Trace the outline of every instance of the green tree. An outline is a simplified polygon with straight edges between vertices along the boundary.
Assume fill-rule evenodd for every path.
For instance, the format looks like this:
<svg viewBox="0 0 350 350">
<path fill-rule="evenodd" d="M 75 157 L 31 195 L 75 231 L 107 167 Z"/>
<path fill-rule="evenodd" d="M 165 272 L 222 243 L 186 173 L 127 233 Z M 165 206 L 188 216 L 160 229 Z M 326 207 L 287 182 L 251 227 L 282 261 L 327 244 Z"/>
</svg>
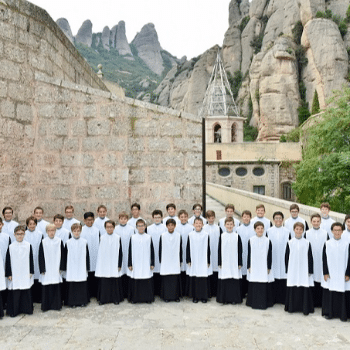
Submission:
<svg viewBox="0 0 350 350">
<path fill-rule="evenodd" d="M 310 127 L 305 132 L 304 139 L 306 140 L 303 152 L 303 159 L 296 167 L 296 182 L 293 187 L 299 201 L 304 204 L 318 207 L 324 201 L 328 201 L 333 210 L 345 213 L 350 211 L 350 184 L 349 180 L 350 176 L 350 88 L 345 88 L 342 92 L 338 91 L 333 98 L 334 107 L 329 107 L 316 123 Z"/>
<path fill-rule="evenodd" d="M 311 115 L 312 115 L 316 114 L 320 112 L 320 106 L 318 96 L 317 90 L 315 90 L 313 99 L 311 111 Z"/>
</svg>

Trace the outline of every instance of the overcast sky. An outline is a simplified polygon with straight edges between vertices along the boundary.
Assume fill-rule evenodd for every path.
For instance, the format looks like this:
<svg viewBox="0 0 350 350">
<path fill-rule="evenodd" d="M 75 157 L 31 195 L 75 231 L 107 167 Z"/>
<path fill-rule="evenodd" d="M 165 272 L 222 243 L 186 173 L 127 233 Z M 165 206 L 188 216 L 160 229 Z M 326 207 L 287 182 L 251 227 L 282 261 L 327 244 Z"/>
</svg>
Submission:
<svg viewBox="0 0 350 350">
<path fill-rule="evenodd" d="M 155 24 L 161 47 L 179 58 L 185 55 L 189 58 L 197 56 L 217 44 L 222 46 L 224 35 L 228 27 L 229 6 L 230 0 L 97 0 L 31 0 L 31 2 L 45 9 L 55 21 L 64 16 L 69 22 L 74 36 L 83 22 L 89 18 L 93 24 L 93 33 L 101 32 L 105 25 L 111 28 L 121 20 L 125 21 L 127 38 L 130 43 L 144 25 L 151 22 Z"/>
</svg>

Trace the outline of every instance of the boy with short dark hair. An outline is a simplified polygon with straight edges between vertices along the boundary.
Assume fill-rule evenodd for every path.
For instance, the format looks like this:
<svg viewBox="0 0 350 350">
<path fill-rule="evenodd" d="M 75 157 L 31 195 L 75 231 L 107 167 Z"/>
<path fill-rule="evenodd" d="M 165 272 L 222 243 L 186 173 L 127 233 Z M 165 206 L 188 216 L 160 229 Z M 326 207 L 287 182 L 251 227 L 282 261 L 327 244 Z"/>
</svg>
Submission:
<svg viewBox="0 0 350 350">
<path fill-rule="evenodd" d="M 233 217 L 235 212 L 235 208 L 233 204 L 227 204 L 225 207 L 225 212 L 226 216 L 225 217 L 220 219 L 219 221 L 219 225 L 223 233 L 224 231 L 225 233 L 225 222 L 226 218 L 231 217 L 234 219 L 234 231 L 237 231 L 237 229 L 241 223 L 240 222 L 239 220 Z"/>
<path fill-rule="evenodd" d="M 97 299 L 100 305 L 108 303 L 113 303 L 116 305 L 123 300 L 123 293 L 120 281 L 120 274 L 123 258 L 121 239 L 118 235 L 114 233 L 115 226 L 115 222 L 111 220 L 105 221 L 105 226 L 107 234 L 102 236 L 98 251 L 96 270 L 95 274 L 98 279 L 98 290 Z"/>
<path fill-rule="evenodd" d="M 193 226 L 188 223 L 188 214 L 186 210 L 180 210 L 178 214 L 179 214 L 180 223 L 181 224 L 176 226 L 175 231 L 179 232 L 181 236 L 182 242 L 182 255 L 183 253 L 182 259 L 183 263 L 181 266 L 181 281 L 182 293 L 181 291 L 182 296 L 188 295 L 188 287 L 189 289 L 188 280 L 188 267 L 186 263 L 186 247 L 188 238 L 188 234 L 194 230 Z"/>
<path fill-rule="evenodd" d="M 266 309 L 269 307 L 273 306 L 272 282 L 274 281 L 273 274 L 271 271 L 272 265 L 272 245 L 270 239 L 264 235 L 264 223 L 258 221 L 254 223 L 254 228 L 256 235 L 250 238 L 248 242 L 247 274 L 248 286 L 248 292 L 246 304 L 254 309 Z"/>
<path fill-rule="evenodd" d="M 129 285 L 130 283 L 128 299 L 130 303 L 135 303 L 143 302 L 150 303 L 154 301 L 153 272 L 155 261 L 154 249 L 151 236 L 149 234 L 145 233 L 146 225 L 143 219 L 138 219 L 136 222 L 137 233 L 131 236 L 129 245 L 128 260 L 128 265 L 130 277 Z"/>
<path fill-rule="evenodd" d="M 217 302 L 228 304 L 228 303 L 235 304 L 242 302 L 240 280 L 242 276 L 241 269 L 243 264 L 242 257 L 242 242 L 240 237 L 234 230 L 234 220 L 231 216 L 225 219 L 225 232 L 219 237 L 218 252 L 218 264 L 219 268 L 218 281 Z"/>
<path fill-rule="evenodd" d="M 208 210 L 206 213 L 206 217 L 208 224 L 204 225 L 203 229 L 208 232 L 210 239 L 210 246 L 211 256 L 210 260 L 211 262 L 209 272 L 210 276 L 211 296 L 216 296 L 218 288 L 218 270 L 219 272 L 218 263 L 218 256 L 219 236 L 223 233 L 222 228 L 215 224 L 215 212 L 212 210 Z"/>
<path fill-rule="evenodd" d="M 298 205 L 294 203 L 290 207 L 290 212 L 291 216 L 286 220 L 284 225 L 288 230 L 290 232 L 292 239 L 294 236 L 294 232 L 293 227 L 296 222 L 300 222 L 304 224 L 305 228 L 305 230 L 306 232 L 309 228 L 307 223 L 303 218 L 299 217 L 299 212 L 300 210 Z"/>
<path fill-rule="evenodd" d="M 65 207 L 65 216 L 63 224 L 63 228 L 71 232 L 71 226 L 75 223 L 80 223 L 80 221 L 74 218 L 74 207 L 71 205 L 69 205 Z M 56 234 L 57 236 L 57 231 Z"/>
<path fill-rule="evenodd" d="M 342 239 L 344 239 L 348 241 L 350 244 L 350 214 L 347 214 L 345 217 L 344 224 L 345 228 L 342 235 Z M 1 230 L 0 228 L 0 232 L 1 234 Z"/>
<path fill-rule="evenodd" d="M 166 222 L 167 231 L 163 232 L 161 235 L 159 243 L 159 253 L 160 273 L 161 279 L 160 296 L 165 302 L 174 301 L 179 302 L 181 295 L 181 279 L 182 249 L 181 234 L 175 231 L 176 223 L 175 219 L 168 219 Z"/>
<path fill-rule="evenodd" d="M 254 230 L 254 226 L 251 222 L 252 215 L 249 210 L 244 210 L 242 213 L 242 221 L 241 225 L 237 228 L 237 232 L 241 238 L 242 244 L 243 254 L 242 252 L 243 265 L 241 271 L 242 275 L 241 284 L 242 286 L 241 291 L 241 295 L 243 299 L 248 292 L 247 269 L 248 247 L 248 242 L 250 238 L 256 235 L 256 233 Z"/>
<path fill-rule="evenodd" d="M 62 282 L 62 272 L 65 267 L 65 250 L 64 245 L 61 239 L 55 235 L 57 230 L 55 224 L 48 224 L 46 228 L 47 237 L 42 240 L 39 247 L 39 258 L 40 280 L 42 287 L 42 300 L 41 307 L 42 311 L 55 310 L 61 310 L 62 306 L 61 284 Z"/>
<path fill-rule="evenodd" d="M 9 235 L 2 230 L 3 226 L 3 222 L 1 216 L 0 218 L 0 251 L 2 258 L 2 260 L 0 260 L 0 269 L 2 268 L 4 271 L 5 267 L 6 255 L 8 248 L 11 243 L 11 239 Z M 7 296 L 7 290 L 6 286 L 4 290 L 3 288 L 0 292 L 2 300 L 2 304 L 1 307 L 6 308 Z"/>
<path fill-rule="evenodd" d="M 311 288 L 313 297 L 313 307 L 322 307 L 322 299 L 323 289 L 321 285 L 323 280 L 323 267 L 322 260 L 323 248 L 325 243 L 329 238 L 327 232 L 320 227 L 321 223 L 321 217 L 318 213 L 314 213 L 316 214 L 311 215 L 311 224 L 312 228 L 305 233 L 305 238 L 310 242 L 312 250 L 313 260 L 313 278 L 314 284 Z"/>
<path fill-rule="evenodd" d="M 322 203 L 320 207 L 321 215 L 321 228 L 326 231 L 327 231 L 329 237 L 333 239 L 333 235 L 331 229 L 331 225 L 335 222 L 329 215 L 331 208 L 329 204 L 330 203 L 325 202 L 323 203 Z"/>
<path fill-rule="evenodd" d="M 266 236 L 267 229 L 271 227 L 272 227 L 272 225 L 271 221 L 264 216 L 265 214 L 265 206 L 262 204 L 260 204 L 256 206 L 256 212 L 257 216 L 256 216 L 251 220 L 252 222 L 252 224 L 254 224 L 258 221 L 262 222 L 264 225 L 264 233 Z"/>
<path fill-rule="evenodd" d="M 66 242 L 66 271 L 67 291 L 65 301 L 66 305 L 72 307 L 80 306 L 83 307 L 87 306 L 90 300 L 89 295 L 87 279 L 90 268 L 90 261 L 87 241 L 83 238 L 81 238 L 81 234 L 82 228 L 81 224 L 75 223 L 71 228 L 73 237 Z"/>
<path fill-rule="evenodd" d="M 69 228 L 69 230 L 63 227 L 64 222 L 65 220 L 62 214 L 56 214 L 53 219 L 53 222 L 56 228 L 55 237 L 60 238 L 64 245 L 67 242 L 71 235 L 70 230 Z M 47 237 L 47 235 L 45 232 L 45 236 Z"/>
<path fill-rule="evenodd" d="M 129 218 L 127 212 L 121 212 L 119 215 L 119 225 L 115 228 L 114 232 L 121 237 L 121 241 L 123 257 L 122 265 L 120 275 L 122 290 L 122 294 L 123 298 L 127 298 L 128 296 L 129 277 L 128 274 L 128 253 L 130 238 L 135 232 L 133 227 L 127 224 Z"/>
<path fill-rule="evenodd" d="M 350 316 L 348 313 L 348 303 L 346 291 L 350 289 L 350 247 L 347 240 L 343 240 L 342 236 L 343 228 L 341 223 L 335 221 L 331 227 L 333 237 L 324 244 L 323 251 L 323 273 L 324 277 L 322 283 L 323 288 L 322 314 L 326 319 L 339 318 L 343 321 L 347 321 Z"/>
<path fill-rule="evenodd" d="M 37 226 L 39 231 L 43 234 L 46 232 L 46 227 L 49 223 L 49 222 L 43 219 L 44 211 L 42 207 L 38 206 L 34 209 L 34 217 L 36 218 L 37 222 Z"/>
<path fill-rule="evenodd" d="M 285 304 L 286 292 L 286 280 L 287 276 L 285 270 L 285 252 L 287 244 L 291 237 L 290 233 L 287 228 L 283 227 L 283 222 L 284 216 L 282 212 L 278 211 L 273 214 L 273 218 L 275 225 L 267 230 L 267 236 L 270 240 L 272 244 L 272 269 L 274 277 L 273 288 L 273 293 L 274 303 Z"/>
<path fill-rule="evenodd" d="M 2 232 L 8 234 L 11 239 L 11 243 L 15 241 L 14 233 L 14 229 L 18 226 L 18 223 L 16 221 L 12 220 L 13 216 L 13 210 L 11 207 L 7 206 L 3 208 L 2 212 L 4 219 L 3 223 Z"/>
<path fill-rule="evenodd" d="M 41 303 L 41 294 L 42 290 L 41 285 L 39 281 L 40 277 L 39 262 L 38 258 L 39 250 L 39 246 L 43 238 L 42 232 L 38 230 L 36 225 L 37 219 L 33 216 L 26 219 L 26 224 L 29 229 L 25 231 L 24 241 L 30 242 L 32 248 L 34 263 L 34 283 L 31 288 L 32 292 L 32 299 L 34 303 Z"/>
<path fill-rule="evenodd" d="M 154 249 L 155 259 L 155 263 L 153 271 L 154 291 L 154 295 L 160 295 L 160 285 L 161 281 L 160 276 L 159 250 L 159 244 L 160 238 L 162 233 L 166 232 L 167 230 L 166 226 L 162 223 L 163 215 L 161 210 L 154 210 L 152 213 L 152 218 L 154 223 L 148 227 L 147 226 L 146 233 L 152 237 L 152 241 Z"/>
<path fill-rule="evenodd" d="M 15 241 L 9 246 L 6 256 L 6 260 L 5 275 L 8 279 L 7 315 L 14 317 L 21 313 L 28 314 L 33 314 L 33 305 L 31 293 L 31 287 L 33 283 L 34 265 L 32 248 L 29 242 L 24 241 L 25 230 L 25 226 L 19 225 L 14 230 Z"/>
<path fill-rule="evenodd" d="M 96 229 L 97 228 L 101 236 L 104 234 L 106 234 L 106 231 L 104 226 L 105 222 L 109 220 L 110 219 L 106 216 L 107 214 L 107 207 L 104 205 L 99 205 L 97 209 L 97 211 L 98 217 L 94 220 L 93 225 Z"/>
<path fill-rule="evenodd" d="M 176 217 L 176 205 L 174 203 L 170 203 L 166 205 L 166 209 L 168 214 L 168 216 L 163 219 L 163 224 L 166 225 L 167 220 L 170 219 L 174 219 L 176 221 L 176 225 L 178 225 L 180 224 L 180 220 L 179 219 L 177 215 Z"/>
<path fill-rule="evenodd" d="M 203 225 L 207 224 L 207 220 L 202 216 L 202 213 L 203 209 L 201 204 L 197 203 L 198 204 L 194 204 L 192 209 L 194 214 L 189 220 L 188 223 L 194 226 L 194 222 L 196 218 L 201 218 L 203 223 Z"/>
<path fill-rule="evenodd" d="M 89 292 L 90 297 L 97 297 L 98 282 L 95 276 L 95 272 L 98 252 L 100 241 L 101 233 L 94 225 L 94 215 L 92 212 L 84 213 L 84 221 L 85 225 L 82 228 L 81 237 L 87 241 L 89 253 L 90 265 L 89 263 L 90 268 L 88 274 L 88 286 Z"/>
<path fill-rule="evenodd" d="M 131 206 L 131 218 L 129 219 L 127 223 L 135 229 L 135 233 L 137 233 L 138 232 L 136 228 L 136 222 L 141 219 L 142 220 L 146 223 L 144 219 L 140 216 L 140 212 L 141 208 L 140 204 L 136 203 L 133 203 Z"/>
<path fill-rule="evenodd" d="M 296 312 L 303 312 L 304 316 L 314 312 L 312 293 L 310 287 L 313 286 L 313 265 L 312 248 L 310 242 L 303 237 L 304 227 L 303 223 L 297 222 L 294 226 L 295 237 L 289 241 L 286 248 L 285 259 L 287 278 L 287 294 L 285 306 L 285 310 L 291 313 Z"/>
</svg>

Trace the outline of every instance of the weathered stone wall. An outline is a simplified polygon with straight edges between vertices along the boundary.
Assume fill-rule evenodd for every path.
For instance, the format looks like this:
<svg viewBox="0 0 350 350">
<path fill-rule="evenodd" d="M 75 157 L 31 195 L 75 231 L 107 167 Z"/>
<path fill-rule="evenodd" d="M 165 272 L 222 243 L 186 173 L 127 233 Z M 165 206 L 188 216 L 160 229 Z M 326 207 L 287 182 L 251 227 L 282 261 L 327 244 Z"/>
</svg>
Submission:
<svg viewBox="0 0 350 350">
<path fill-rule="evenodd" d="M 109 93 L 53 79 L 37 74 L 33 88 L 34 98 L 33 103 L 22 111 L 17 107 L 17 113 L 0 117 L 1 127 L 0 131 L 1 139 L 0 148 L 2 157 L 0 206 L 13 205 L 19 220 L 24 220 L 32 211 L 36 205 L 43 205 L 47 218 L 62 212 L 65 205 L 71 203 L 75 206 L 77 217 L 81 219 L 84 211 L 95 211 L 99 204 L 106 204 L 110 218 L 116 218 L 118 213 L 123 210 L 129 211 L 130 203 L 136 201 L 140 203 L 145 217 L 149 219 L 151 211 L 157 208 L 164 210 L 167 203 L 174 202 L 181 208 L 190 209 L 194 202 L 201 201 L 201 123 L 195 121 L 196 117 L 189 115 L 181 116 L 179 112 L 131 99 L 121 100 Z"/>
</svg>

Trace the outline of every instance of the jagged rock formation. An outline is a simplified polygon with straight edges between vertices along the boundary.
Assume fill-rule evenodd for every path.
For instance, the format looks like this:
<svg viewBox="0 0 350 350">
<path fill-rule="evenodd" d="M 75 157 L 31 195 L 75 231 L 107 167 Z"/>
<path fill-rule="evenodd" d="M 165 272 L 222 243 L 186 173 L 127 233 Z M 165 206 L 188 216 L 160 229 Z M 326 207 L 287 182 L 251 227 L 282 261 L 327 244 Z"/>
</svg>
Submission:
<svg viewBox="0 0 350 350">
<path fill-rule="evenodd" d="M 107 50 L 109 51 L 110 47 L 110 37 L 111 33 L 109 27 L 107 26 L 103 29 L 101 38 L 103 47 Z"/>
<path fill-rule="evenodd" d="M 56 22 L 57 24 L 68 38 L 73 44 L 74 42 L 74 38 L 72 33 L 71 28 L 67 19 L 63 18 L 59 18 Z"/>
<path fill-rule="evenodd" d="M 91 47 L 92 41 L 92 22 L 89 20 L 85 20 L 87 21 L 84 21 L 77 34 L 75 37 L 75 39 L 76 43 L 80 43 L 85 45 L 89 47 Z"/>
<path fill-rule="evenodd" d="M 163 59 L 161 55 L 161 47 L 159 42 L 157 33 L 155 29 L 154 24 L 150 23 L 144 26 L 139 33 L 137 33 L 132 43 L 138 51 L 138 55 L 146 64 L 152 71 L 159 75 L 163 72 L 164 68 L 163 63 Z"/>
<path fill-rule="evenodd" d="M 350 0 L 252 0 L 231 0 L 229 7 L 229 27 L 225 35 L 222 48 L 222 56 L 225 69 L 233 75 L 237 71 L 241 71 L 244 78 L 239 91 L 237 101 L 240 107 L 242 116 L 250 117 L 250 100 L 253 106 L 253 113 L 250 123 L 259 129 L 258 140 L 278 140 L 280 136 L 298 126 L 298 108 L 301 102 L 300 86 L 304 84 L 306 88 L 306 101 L 311 109 L 314 92 L 318 92 L 320 106 L 324 108 L 334 89 L 341 89 L 348 81 L 349 60 L 347 50 L 350 46 L 350 27 L 348 23 L 348 33 L 342 36 L 337 24 L 331 19 L 316 19 L 316 13 L 331 10 L 333 14 L 344 18 L 349 7 Z M 192 70 L 184 64 L 171 70 L 155 92 L 159 98 L 155 101 L 162 105 L 177 108 L 196 114 L 204 97 L 205 70 L 211 66 L 207 59 L 210 50 L 203 54 Z M 303 24 L 301 46 L 293 34 L 293 29 L 299 20 Z M 300 69 L 300 53 L 304 51 L 307 60 Z M 204 56 L 207 64 L 202 64 Z"/>
<path fill-rule="evenodd" d="M 121 20 L 118 24 L 116 32 L 115 43 L 115 48 L 118 50 L 119 54 L 123 56 L 128 55 L 132 56 L 132 53 L 129 45 L 127 39 L 126 35 L 125 22 Z"/>
</svg>

